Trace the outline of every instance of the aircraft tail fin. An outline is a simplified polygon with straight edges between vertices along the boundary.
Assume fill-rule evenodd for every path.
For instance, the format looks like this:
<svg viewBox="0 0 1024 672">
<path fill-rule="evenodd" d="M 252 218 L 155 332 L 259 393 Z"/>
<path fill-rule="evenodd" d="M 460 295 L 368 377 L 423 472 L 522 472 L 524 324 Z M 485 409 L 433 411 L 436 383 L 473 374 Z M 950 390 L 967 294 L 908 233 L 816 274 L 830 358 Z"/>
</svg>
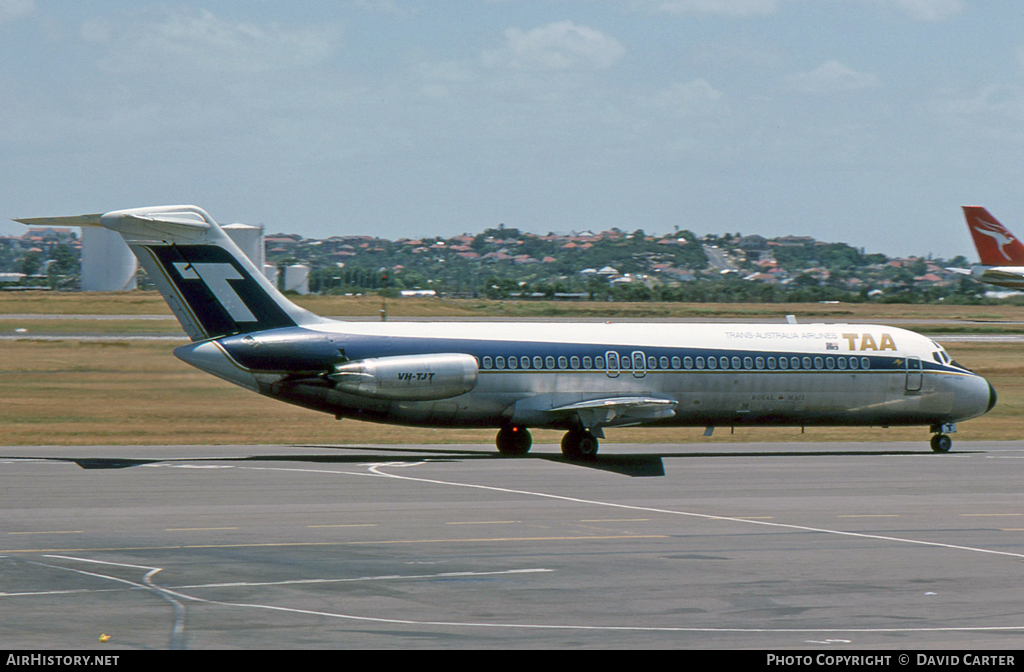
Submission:
<svg viewBox="0 0 1024 672">
<path fill-rule="evenodd" d="M 96 219 L 103 227 L 120 233 L 193 341 L 325 321 L 284 297 L 206 212 L 197 206 L 181 205 L 140 208 L 109 212 L 98 217 L 94 215 L 66 218 L 44 218 L 18 221 L 30 223 L 79 220 L 79 225 L 95 225 Z"/>
<path fill-rule="evenodd" d="M 982 264 L 988 266 L 1024 265 L 1024 245 L 1007 229 L 983 207 L 975 206 L 963 206 L 965 217 Z"/>
</svg>

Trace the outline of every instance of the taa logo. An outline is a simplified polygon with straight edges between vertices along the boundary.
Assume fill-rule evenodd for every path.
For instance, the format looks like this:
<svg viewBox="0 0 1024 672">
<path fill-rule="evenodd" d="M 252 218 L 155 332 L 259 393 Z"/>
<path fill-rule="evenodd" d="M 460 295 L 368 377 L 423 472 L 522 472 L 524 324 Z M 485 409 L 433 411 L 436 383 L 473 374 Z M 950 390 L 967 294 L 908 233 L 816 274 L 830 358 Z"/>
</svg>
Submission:
<svg viewBox="0 0 1024 672">
<path fill-rule="evenodd" d="M 244 280 L 245 278 L 235 267 L 228 263 L 198 263 L 174 262 L 173 266 L 183 280 L 201 280 L 207 287 L 230 316 L 236 323 L 245 322 L 257 322 L 257 318 L 252 313 L 229 282 L 233 280 Z"/>
<path fill-rule="evenodd" d="M 845 333 L 841 336 L 848 341 L 849 351 L 864 351 L 868 350 L 879 351 L 891 350 L 896 351 L 896 346 L 890 334 L 886 333 L 882 333 L 878 342 L 871 333 L 861 334 L 849 333 Z"/>
</svg>

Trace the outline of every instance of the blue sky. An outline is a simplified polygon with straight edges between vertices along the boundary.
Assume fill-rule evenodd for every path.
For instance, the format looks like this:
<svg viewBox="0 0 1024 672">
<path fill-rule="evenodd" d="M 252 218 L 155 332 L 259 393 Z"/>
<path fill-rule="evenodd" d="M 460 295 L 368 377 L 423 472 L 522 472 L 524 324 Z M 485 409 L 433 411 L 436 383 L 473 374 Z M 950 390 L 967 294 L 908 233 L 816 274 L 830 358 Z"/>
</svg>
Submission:
<svg viewBox="0 0 1024 672">
<path fill-rule="evenodd" d="M 539 233 L 607 229 L 811 235 L 891 254 L 975 255 L 958 206 L 984 205 L 1012 229 L 1024 235 L 1024 5 L 1004 0 L 378 0 L 167 2 L 0 0 L 0 218 L 77 214 L 148 205 L 194 202 L 222 223 L 239 221 L 314 237 L 348 234 L 412 237 L 477 232 L 500 223 Z M 5 221 L 0 232 L 19 232 L 19 226 Z"/>
</svg>

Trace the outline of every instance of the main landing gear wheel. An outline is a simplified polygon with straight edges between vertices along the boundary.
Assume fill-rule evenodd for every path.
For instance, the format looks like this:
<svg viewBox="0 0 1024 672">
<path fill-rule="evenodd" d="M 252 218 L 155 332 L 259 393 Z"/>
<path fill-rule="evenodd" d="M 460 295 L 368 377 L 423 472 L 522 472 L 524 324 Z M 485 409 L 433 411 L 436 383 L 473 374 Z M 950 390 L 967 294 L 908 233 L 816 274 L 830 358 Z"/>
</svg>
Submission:
<svg viewBox="0 0 1024 672">
<path fill-rule="evenodd" d="M 945 453 L 949 452 L 952 446 L 952 440 L 948 435 L 942 434 L 936 434 L 931 438 L 930 445 L 932 450 L 937 453 Z"/>
<path fill-rule="evenodd" d="M 570 460 L 579 461 L 592 459 L 597 455 L 599 447 L 598 439 L 588 431 L 584 430 L 572 430 L 563 437 L 561 444 L 561 449 L 564 457 Z"/>
<path fill-rule="evenodd" d="M 515 425 L 502 428 L 498 433 L 496 439 L 496 445 L 500 454 L 507 456 L 522 456 L 527 454 L 532 445 L 532 437 L 529 431 L 525 427 Z"/>
</svg>

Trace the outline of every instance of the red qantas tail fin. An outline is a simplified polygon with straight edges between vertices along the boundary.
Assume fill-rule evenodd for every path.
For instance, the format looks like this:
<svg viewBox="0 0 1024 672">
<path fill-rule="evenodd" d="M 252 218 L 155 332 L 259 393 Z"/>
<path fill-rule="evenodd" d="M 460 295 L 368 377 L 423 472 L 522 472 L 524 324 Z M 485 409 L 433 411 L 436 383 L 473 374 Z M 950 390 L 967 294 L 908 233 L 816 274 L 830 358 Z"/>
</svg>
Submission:
<svg viewBox="0 0 1024 672">
<path fill-rule="evenodd" d="M 983 207 L 973 206 L 963 206 L 965 217 L 982 264 L 988 266 L 1024 265 L 1024 245 Z"/>
</svg>

